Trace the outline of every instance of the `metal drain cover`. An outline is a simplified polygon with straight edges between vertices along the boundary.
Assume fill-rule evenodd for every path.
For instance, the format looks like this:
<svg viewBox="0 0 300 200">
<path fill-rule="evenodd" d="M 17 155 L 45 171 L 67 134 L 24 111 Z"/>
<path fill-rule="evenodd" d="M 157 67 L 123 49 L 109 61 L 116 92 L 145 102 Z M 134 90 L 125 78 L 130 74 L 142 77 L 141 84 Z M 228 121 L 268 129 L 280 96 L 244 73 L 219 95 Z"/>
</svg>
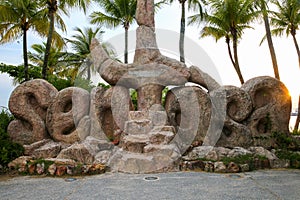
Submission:
<svg viewBox="0 0 300 200">
<path fill-rule="evenodd" d="M 144 180 L 149 181 L 155 181 L 159 180 L 159 177 L 153 176 L 147 176 L 149 177 L 144 177 Z"/>
<path fill-rule="evenodd" d="M 75 178 L 66 178 L 65 181 L 68 182 L 72 182 L 78 180 Z"/>
</svg>

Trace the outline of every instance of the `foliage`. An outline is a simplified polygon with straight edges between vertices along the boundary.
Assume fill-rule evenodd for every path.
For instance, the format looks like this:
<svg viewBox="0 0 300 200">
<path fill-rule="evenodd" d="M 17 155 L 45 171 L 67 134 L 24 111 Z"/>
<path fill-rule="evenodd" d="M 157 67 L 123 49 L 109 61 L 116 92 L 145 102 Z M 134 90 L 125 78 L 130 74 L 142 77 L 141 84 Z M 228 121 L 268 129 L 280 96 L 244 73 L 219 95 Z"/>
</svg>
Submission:
<svg viewBox="0 0 300 200">
<path fill-rule="evenodd" d="M 289 151 L 285 149 L 281 150 L 278 150 L 275 152 L 276 156 L 280 159 L 285 159 L 290 161 L 290 167 L 295 168 L 296 168 L 300 169 L 300 156 L 299 152 L 295 152 Z"/>
<path fill-rule="evenodd" d="M 104 89 L 108 89 L 112 86 L 111 85 L 100 82 L 99 84 L 98 82 L 98 86 L 101 87 L 106 88 Z"/>
<path fill-rule="evenodd" d="M 274 137 L 278 148 L 278 149 L 282 149 L 299 150 L 300 148 L 300 142 L 294 139 L 291 135 L 283 133 L 278 132 L 274 132 L 272 135 L 273 139 Z"/>
<path fill-rule="evenodd" d="M 10 76 L 14 78 L 14 82 L 16 83 L 20 83 L 24 81 L 25 81 L 24 66 L 22 65 L 15 66 L 13 65 L 7 65 L 3 63 L 1 63 L 0 66 L 0 72 L 2 73 L 6 73 Z M 37 67 L 38 66 L 29 65 L 28 72 L 29 79 L 32 79 L 41 78 L 41 68 Z"/>
<path fill-rule="evenodd" d="M 94 12 L 90 15 L 91 21 L 92 24 L 96 24 L 101 25 L 105 24 L 108 28 L 115 28 L 122 25 L 125 31 L 125 49 L 124 62 L 128 64 L 128 30 L 130 26 L 135 20 L 135 18 L 137 2 L 136 0 L 117 0 L 113 1 L 109 0 L 97 0 L 97 1 L 102 8 L 103 8 L 104 12 Z"/>
<path fill-rule="evenodd" d="M 0 165 L 5 166 L 11 161 L 16 158 L 22 155 L 24 151 L 24 149 L 22 145 L 15 143 L 11 141 L 7 132 L 7 128 L 9 123 L 14 119 L 12 115 L 7 111 L 7 109 L 2 108 L 2 110 L 0 113 Z"/>
</svg>

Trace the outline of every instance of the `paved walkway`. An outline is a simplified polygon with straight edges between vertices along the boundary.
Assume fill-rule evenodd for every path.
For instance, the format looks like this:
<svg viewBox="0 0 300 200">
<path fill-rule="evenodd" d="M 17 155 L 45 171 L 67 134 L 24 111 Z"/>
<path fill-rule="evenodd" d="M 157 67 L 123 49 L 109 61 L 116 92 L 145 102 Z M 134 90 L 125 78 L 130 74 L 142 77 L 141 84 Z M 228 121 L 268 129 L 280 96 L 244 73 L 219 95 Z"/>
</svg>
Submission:
<svg viewBox="0 0 300 200">
<path fill-rule="evenodd" d="M 198 172 L 185 172 L 173 173 L 151 174 L 131 174 L 107 173 L 100 175 L 80 177 L 73 181 L 66 178 L 56 178 L 50 177 L 40 178 L 26 176 L 18 177 L 8 180 L 0 181 L 0 200 L 13 199 L 11 200 L 20 199 L 71 199 L 108 199 L 112 200 L 117 199 L 124 200 L 145 199 L 149 200 L 172 199 L 178 199 L 182 200 L 191 199 L 226 199 L 230 200 L 235 199 L 289 199 L 293 200 L 300 199 L 300 170 L 267 170 L 236 174 L 221 174 Z M 158 180 L 144 180 L 148 178 L 158 177 Z"/>
</svg>

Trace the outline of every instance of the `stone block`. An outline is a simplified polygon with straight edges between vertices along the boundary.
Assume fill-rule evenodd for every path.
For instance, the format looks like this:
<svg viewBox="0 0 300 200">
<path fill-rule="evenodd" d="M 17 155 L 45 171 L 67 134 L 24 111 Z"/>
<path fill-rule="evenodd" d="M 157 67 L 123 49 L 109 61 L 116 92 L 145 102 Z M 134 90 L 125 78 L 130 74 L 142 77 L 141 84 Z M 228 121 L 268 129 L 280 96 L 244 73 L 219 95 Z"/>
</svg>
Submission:
<svg viewBox="0 0 300 200">
<path fill-rule="evenodd" d="M 153 126 L 152 125 L 151 121 L 147 119 L 143 119 L 141 120 L 132 120 L 125 122 L 125 132 L 128 134 L 135 135 L 144 134 L 148 134 L 151 130 Z"/>
<path fill-rule="evenodd" d="M 174 137 L 175 136 L 173 132 L 167 131 L 162 131 L 158 132 L 151 132 L 149 135 L 150 140 L 151 144 L 166 144 L 170 143 L 170 142 Z"/>
</svg>

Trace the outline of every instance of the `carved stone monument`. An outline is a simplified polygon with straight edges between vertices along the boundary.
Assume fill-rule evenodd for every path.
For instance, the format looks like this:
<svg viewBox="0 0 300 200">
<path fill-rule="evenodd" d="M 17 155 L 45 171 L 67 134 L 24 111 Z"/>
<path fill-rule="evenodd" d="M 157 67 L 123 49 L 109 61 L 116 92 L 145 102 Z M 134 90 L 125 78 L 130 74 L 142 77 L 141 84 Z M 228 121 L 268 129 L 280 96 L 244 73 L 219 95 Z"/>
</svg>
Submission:
<svg viewBox="0 0 300 200">
<path fill-rule="evenodd" d="M 248 81 L 240 88 L 233 86 L 222 86 L 209 75 L 195 66 L 188 67 L 184 64 L 161 54 L 156 42 L 154 15 L 154 0 L 137 0 L 137 8 L 136 19 L 139 26 L 136 31 L 136 46 L 133 64 L 124 64 L 110 58 L 95 38 L 92 43 L 91 49 L 93 61 L 101 77 L 112 86 L 109 90 L 100 87 L 94 88 L 90 94 L 85 90 L 74 87 L 67 88 L 58 92 L 52 85 L 43 80 L 37 79 L 26 82 L 18 86 L 12 93 L 9 103 L 9 108 L 16 118 L 8 127 L 9 134 L 13 140 L 24 145 L 27 156 L 41 155 L 61 159 L 70 159 L 88 164 L 97 163 L 107 164 L 114 171 L 133 173 L 146 173 L 178 170 L 178 164 L 182 156 L 190 149 L 191 145 L 212 145 L 233 148 L 239 146 L 245 147 L 256 146 L 262 146 L 266 148 L 275 148 L 275 143 L 271 133 L 276 132 L 287 133 L 291 104 L 291 100 L 287 88 L 279 80 L 266 76 L 254 78 Z M 129 89 L 135 89 L 138 95 L 136 111 L 130 97 Z M 162 92 L 164 88 L 171 85 L 174 87 L 167 93 L 164 107 L 162 103 Z M 186 86 L 187 82 L 194 83 L 198 86 Z"/>
</svg>

